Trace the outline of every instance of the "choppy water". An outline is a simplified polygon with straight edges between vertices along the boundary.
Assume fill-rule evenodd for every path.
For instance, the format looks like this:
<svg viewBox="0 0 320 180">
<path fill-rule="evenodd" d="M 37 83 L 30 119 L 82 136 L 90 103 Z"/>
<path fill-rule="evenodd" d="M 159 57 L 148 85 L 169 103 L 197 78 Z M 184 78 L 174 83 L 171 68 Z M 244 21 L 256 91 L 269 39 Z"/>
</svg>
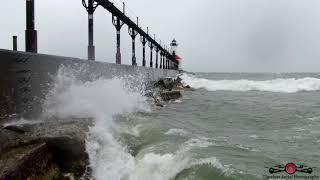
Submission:
<svg viewBox="0 0 320 180">
<path fill-rule="evenodd" d="M 63 117 L 74 116 L 87 116 L 94 117 L 95 125 L 91 127 L 87 137 L 87 150 L 90 156 L 90 165 L 93 171 L 93 176 L 98 180 L 168 180 L 175 179 L 180 180 L 243 179 L 261 179 L 264 174 L 268 175 L 268 167 L 291 162 L 304 164 L 314 168 L 314 174 L 320 175 L 320 74 L 223 74 L 207 73 L 194 75 L 182 75 L 184 83 L 196 88 L 196 91 L 184 91 L 182 99 L 168 104 L 162 108 L 156 107 L 141 95 L 139 88 L 133 89 L 127 87 L 125 79 L 99 80 L 85 84 L 63 77 L 58 78 L 57 86 L 53 91 L 49 105 L 50 113 Z M 61 90 L 61 84 L 69 84 Z"/>
</svg>

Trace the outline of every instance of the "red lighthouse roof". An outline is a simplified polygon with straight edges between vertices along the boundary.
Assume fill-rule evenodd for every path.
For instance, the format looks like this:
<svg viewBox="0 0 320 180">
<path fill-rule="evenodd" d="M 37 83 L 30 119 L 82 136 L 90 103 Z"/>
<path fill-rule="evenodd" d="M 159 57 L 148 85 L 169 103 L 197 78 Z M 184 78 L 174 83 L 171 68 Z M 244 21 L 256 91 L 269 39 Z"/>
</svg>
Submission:
<svg viewBox="0 0 320 180">
<path fill-rule="evenodd" d="M 181 61 L 182 59 L 180 56 L 176 55 L 175 59 L 176 57 L 176 60 Z"/>
</svg>

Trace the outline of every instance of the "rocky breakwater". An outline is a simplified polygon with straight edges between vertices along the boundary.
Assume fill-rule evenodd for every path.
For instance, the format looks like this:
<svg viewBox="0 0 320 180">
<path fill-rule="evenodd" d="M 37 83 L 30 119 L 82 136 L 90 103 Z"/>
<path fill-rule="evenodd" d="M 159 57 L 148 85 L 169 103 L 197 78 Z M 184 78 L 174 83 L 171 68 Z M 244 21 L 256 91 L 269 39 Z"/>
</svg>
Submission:
<svg viewBox="0 0 320 180">
<path fill-rule="evenodd" d="M 169 102 L 173 100 L 176 100 L 182 97 L 182 92 L 184 91 L 188 91 L 195 90 L 188 85 L 184 86 L 182 83 L 182 79 L 179 76 L 175 78 L 163 78 L 156 82 L 153 82 L 150 87 L 149 85 L 149 90 L 147 96 L 152 97 L 154 100 L 157 106 L 163 106 L 164 102 Z"/>
</svg>

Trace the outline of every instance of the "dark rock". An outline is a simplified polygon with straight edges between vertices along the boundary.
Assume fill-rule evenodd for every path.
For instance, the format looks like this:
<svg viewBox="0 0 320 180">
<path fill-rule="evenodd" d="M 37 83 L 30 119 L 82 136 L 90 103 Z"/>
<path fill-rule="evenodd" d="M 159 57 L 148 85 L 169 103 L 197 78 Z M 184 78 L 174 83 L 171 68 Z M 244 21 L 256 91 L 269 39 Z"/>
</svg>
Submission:
<svg viewBox="0 0 320 180">
<path fill-rule="evenodd" d="M 5 129 L 16 132 L 17 133 L 23 133 L 28 132 L 24 129 L 22 129 L 24 128 L 19 126 L 13 125 L 9 125 L 2 128 Z"/>
<path fill-rule="evenodd" d="M 177 86 L 183 85 L 182 84 L 182 80 L 179 76 L 174 80 Z"/>
<path fill-rule="evenodd" d="M 85 150 L 85 141 L 77 138 L 66 136 L 62 136 L 58 137 L 42 137 L 37 139 L 33 139 L 29 141 L 25 141 L 21 140 L 16 142 L 12 139 L 10 143 L 6 148 L 2 149 L 0 156 L 0 180 L 8 179 L 37 179 L 38 173 L 51 174 L 49 173 L 59 174 L 59 179 L 68 179 L 62 177 L 61 173 L 73 174 L 76 178 L 80 178 L 84 173 L 88 164 L 88 156 Z M 30 174 L 20 169 L 27 169 L 28 165 Z M 37 158 L 33 158 L 33 152 L 39 156 Z M 38 162 L 42 164 L 43 167 L 36 166 Z M 29 163 L 33 161 L 35 162 L 35 166 Z M 40 170 L 38 171 L 31 169 L 33 167 Z M 1 169 L 8 169 L 10 170 L 1 171 Z M 41 176 L 40 180 L 41 179 L 48 179 Z M 42 145 L 38 147 L 39 143 Z M 23 163 L 23 168 L 19 168 L 22 166 Z M 18 157 L 24 157 L 21 159 Z M 27 159 L 30 157 L 32 159 Z M 23 178 L 18 178 L 21 176 Z"/>
<path fill-rule="evenodd" d="M 155 83 L 154 82 L 154 87 L 160 88 L 161 89 L 165 89 L 171 91 L 173 89 L 177 88 L 178 86 L 182 86 L 182 79 L 179 77 L 178 77 L 174 79 L 170 78 L 165 78 L 161 79 Z"/>
<path fill-rule="evenodd" d="M 14 146 L 24 143 L 23 142 L 21 135 L 21 134 L 8 130 L 4 129 L 0 129 L 0 155 L 4 152 L 7 147 Z"/>
<path fill-rule="evenodd" d="M 152 97 L 153 99 L 154 95 L 152 91 L 146 91 L 145 96 L 148 97 Z"/>
<path fill-rule="evenodd" d="M 170 78 L 164 78 L 162 79 L 161 79 L 153 85 L 155 86 L 153 87 L 159 87 L 161 89 L 165 89 L 172 90 L 172 89 L 174 86 L 174 80 Z"/>
<path fill-rule="evenodd" d="M 188 85 L 187 85 L 183 87 L 184 89 L 190 91 L 194 91 L 195 89 Z"/>
<path fill-rule="evenodd" d="M 17 118 L 7 119 L 0 124 L 0 180 L 15 179 L 43 180 L 60 179 L 79 179 L 86 171 L 90 172 L 88 166 L 89 162 L 85 147 L 86 132 L 88 131 L 88 127 L 93 123 L 92 118 L 73 118 L 61 119 L 57 117 L 52 117 L 48 118 L 43 118 L 42 121 L 36 122 L 21 121 Z M 45 149 L 38 147 L 39 144 L 45 144 Z"/>
<path fill-rule="evenodd" d="M 158 102 L 157 104 L 156 102 L 156 106 L 160 107 L 164 107 L 164 105 Z"/>
<path fill-rule="evenodd" d="M 175 100 L 181 98 L 182 96 L 180 91 L 174 90 L 176 91 L 166 91 L 160 92 L 160 94 L 161 98 L 165 101 Z"/>
<path fill-rule="evenodd" d="M 32 131 L 35 126 L 35 124 L 8 124 L 10 125 L 5 125 L 4 124 L 3 129 L 5 129 L 16 132 L 17 133 L 24 133 Z"/>
<path fill-rule="evenodd" d="M 60 137 L 53 137 L 45 138 L 44 140 L 46 143 L 51 152 L 53 157 L 53 161 L 57 164 L 58 164 L 61 169 L 62 172 L 66 172 L 74 174 L 76 177 L 80 177 L 84 172 L 88 163 L 88 154 L 86 153 L 85 144 L 85 140 L 78 139 L 73 137 L 66 136 L 62 136 Z"/>
<path fill-rule="evenodd" d="M 1 153 L 0 158 L 0 180 L 9 180 L 13 179 L 18 180 L 22 180 L 26 179 L 33 180 L 43 180 L 58 179 L 60 172 L 58 166 L 52 163 L 52 156 L 48 148 L 45 143 L 41 143 L 37 144 L 33 144 L 12 148 L 5 152 Z"/>
</svg>

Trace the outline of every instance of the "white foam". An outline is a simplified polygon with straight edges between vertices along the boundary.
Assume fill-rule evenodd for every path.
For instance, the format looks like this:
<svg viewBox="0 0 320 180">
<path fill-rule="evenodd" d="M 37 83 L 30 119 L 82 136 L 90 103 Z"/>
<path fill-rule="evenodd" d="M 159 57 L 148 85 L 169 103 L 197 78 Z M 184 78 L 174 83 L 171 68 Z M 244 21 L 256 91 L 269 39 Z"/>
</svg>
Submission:
<svg viewBox="0 0 320 180">
<path fill-rule="evenodd" d="M 301 127 L 293 127 L 292 130 L 294 130 L 298 132 L 299 132 L 307 130 Z"/>
<path fill-rule="evenodd" d="M 211 157 L 209 158 L 201 159 L 193 162 L 192 164 L 191 162 L 192 166 L 199 165 L 207 164 L 219 169 L 222 170 L 223 173 L 227 175 L 232 175 L 230 174 L 234 173 L 234 170 L 230 168 L 230 165 L 224 165 L 215 157 Z"/>
<path fill-rule="evenodd" d="M 189 147 L 196 147 L 205 148 L 210 146 L 217 145 L 214 143 L 209 141 L 209 138 L 203 137 L 199 137 L 197 138 L 192 138 L 185 142 L 186 146 Z"/>
<path fill-rule="evenodd" d="M 131 134 L 137 137 L 140 136 L 141 129 L 142 125 L 140 124 L 135 126 L 131 129 L 132 134 L 131 132 Z"/>
<path fill-rule="evenodd" d="M 252 134 L 254 135 L 250 135 L 249 138 L 258 139 L 260 137 L 258 135 Z"/>
<path fill-rule="evenodd" d="M 229 175 L 233 173 L 233 170 L 226 165 L 224 165 L 215 157 L 206 158 L 197 160 L 186 158 L 183 153 L 179 152 L 175 154 L 163 154 L 163 155 L 151 153 L 147 154 L 141 159 L 136 161 L 136 170 L 129 175 L 127 179 L 132 180 L 170 180 L 176 177 L 177 174 L 183 170 L 199 165 L 208 165 L 216 168 L 222 171 L 224 174 Z"/>
<path fill-rule="evenodd" d="M 20 120 L 8 122 L 9 123 L 5 123 L 4 122 L 3 127 L 12 126 L 20 126 L 27 125 L 38 124 L 42 122 L 43 121 L 37 120 L 30 120 L 20 119 Z"/>
<path fill-rule="evenodd" d="M 255 152 L 260 152 L 260 150 L 254 148 L 243 146 L 245 145 L 240 144 L 236 144 L 236 148 L 237 147 L 244 150 Z"/>
<path fill-rule="evenodd" d="M 175 176 L 189 165 L 189 159 L 182 156 L 178 154 L 165 154 L 161 155 L 159 154 L 149 153 L 145 155 L 144 155 L 142 159 L 136 161 L 136 167 L 134 171 L 129 175 L 127 179 L 134 180 L 169 180 L 175 177 Z"/>
<path fill-rule="evenodd" d="M 178 104 L 183 102 L 182 101 L 182 100 L 178 99 L 173 102 Z"/>
<path fill-rule="evenodd" d="M 316 121 L 320 120 L 320 116 L 314 116 L 316 117 L 307 118 L 312 121 Z"/>
<path fill-rule="evenodd" d="M 194 88 L 198 89 L 203 88 L 209 91 L 254 91 L 252 90 L 259 91 L 279 92 L 284 93 L 293 93 L 303 91 L 316 91 L 320 90 L 320 79 L 309 77 L 298 79 L 293 78 L 285 79 L 277 79 L 261 81 L 256 81 L 244 79 L 238 80 L 212 80 L 201 78 L 196 77 L 191 75 L 184 74 L 180 77 L 184 80 L 182 81 L 184 85 L 189 85 Z"/>
<path fill-rule="evenodd" d="M 113 130 L 118 133 L 122 134 L 126 134 L 131 135 L 137 137 L 141 136 L 140 135 L 140 133 L 143 129 L 143 125 L 141 124 L 136 125 L 134 126 L 130 124 L 120 123 L 122 124 L 115 124 L 115 126 L 113 126 Z"/>
<path fill-rule="evenodd" d="M 191 168 L 191 167 L 199 165 L 209 165 L 216 168 L 220 169 L 223 173 L 227 175 L 233 172 L 228 166 L 224 165 L 215 157 L 200 159 L 195 160 L 188 157 L 188 151 L 186 146 L 182 146 L 180 150 L 175 153 L 171 154 L 165 154 L 159 155 L 161 154 L 150 153 L 146 154 L 140 159 L 136 161 L 136 169 L 129 175 L 127 179 L 132 180 L 169 180 L 174 178 L 180 172 L 185 169 Z"/>
<path fill-rule="evenodd" d="M 169 130 L 164 134 L 169 135 L 184 136 L 188 134 L 188 132 L 182 129 L 174 129 L 176 128 L 172 129 Z"/>
</svg>

